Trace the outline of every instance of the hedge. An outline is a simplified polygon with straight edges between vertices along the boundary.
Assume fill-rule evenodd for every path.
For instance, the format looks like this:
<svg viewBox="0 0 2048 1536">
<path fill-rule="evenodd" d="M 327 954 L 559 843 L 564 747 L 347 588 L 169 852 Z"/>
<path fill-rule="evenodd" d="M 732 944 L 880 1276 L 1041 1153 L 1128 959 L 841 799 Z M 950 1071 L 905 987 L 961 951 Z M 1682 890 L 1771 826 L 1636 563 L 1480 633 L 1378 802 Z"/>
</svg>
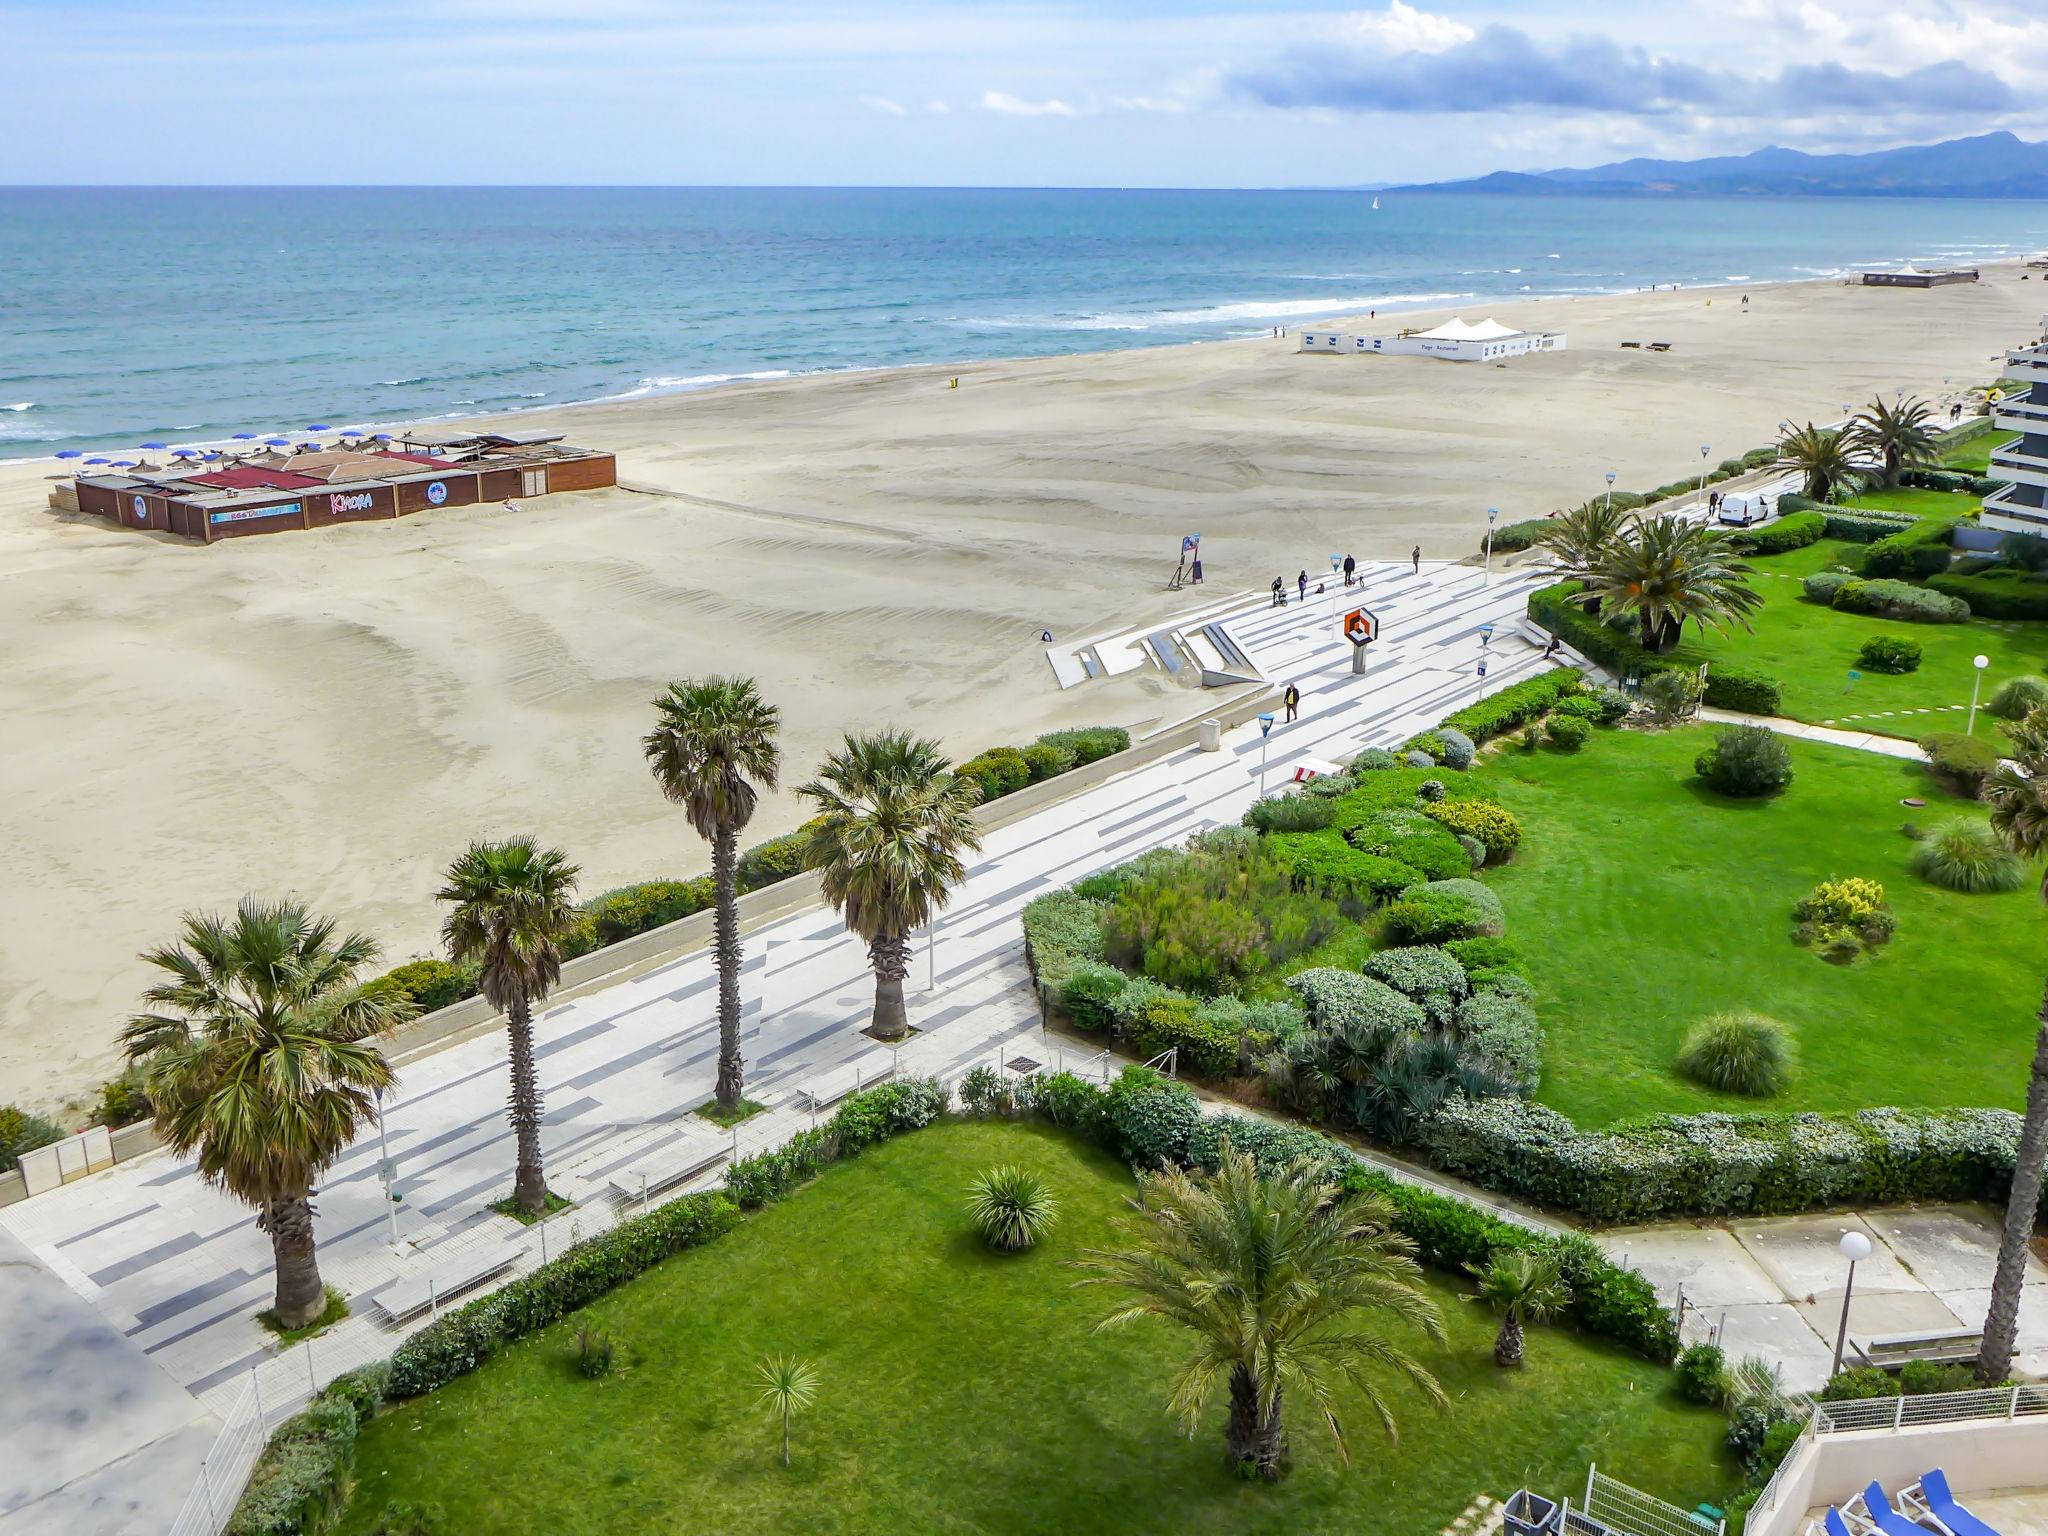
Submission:
<svg viewBox="0 0 2048 1536">
<path fill-rule="evenodd" d="M 981 789 L 983 802 L 989 802 L 1129 748 L 1129 732 L 1119 727 L 1099 726 L 1047 732 L 1024 747 L 996 746 L 958 765 L 953 772 L 976 783 Z"/>
<path fill-rule="evenodd" d="M 1988 618 L 2014 620 L 2048 620 L 2048 578 L 2002 569 L 1974 575 L 1937 574 L 1927 579 L 1926 586 L 1937 593 L 1966 602 L 1971 614 Z"/>
<path fill-rule="evenodd" d="M 1951 555 L 1949 544 L 1959 519 L 1920 519 L 1870 545 L 1864 554 L 1859 570 L 1865 577 L 1926 577 L 1946 571 Z"/>
<path fill-rule="evenodd" d="M 0 1105 L 0 1173 L 17 1167 L 21 1154 L 61 1141 L 67 1134 L 62 1127 L 42 1116 L 10 1105 Z"/>
<path fill-rule="evenodd" d="M 1913 582 L 1891 578 L 1851 579 L 1835 587 L 1830 602 L 1835 609 L 1911 622 L 1934 623 L 1960 623 L 1969 619 L 1971 611 L 1966 601 Z"/>
<path fill-rule="evenodd" d="M 1825 537 L 1844 541 L 1871 544 L 1911 528 L 1918 519 L 1909 514 L 1891 513 L 1875 510 L 1857 510 L 1828 507 L 1825 512 Z"/>
<path fill-rule="evenodd" d="M 1572 598 L 1580 591 L 1580 583 L 1569 581 L 1531 593 L 1528 606 L 1532 618 L 1577 650 L 1622 677 L 1634 673 L 1641 679 L 1661 670 L 1691 670 L 1693 664 L 1678 658 L 1653 655 L 1644 650 L 1633 634 L 1586 613 Z M 1765 673 L 1735 664 L 1716 662 L 1710 666 L 1704 700 L 1708 705 L 1747 713 L 1777 715 L 1781 707 L 1781 690 L 1776 680 Z"/>
<path fill-rule="evenodd" d="M 1527 723 L 1549 710 L 1559 699 L 1581 693 L 1586 681 L 1576 668 L 1561 667 L 1511 685 L 1444 718 L 1439 728 L 1450 728 L 1464 733 L 1475 742 L 1483 742 Z M 1533 596 L 1529 608 L 1533 616 L 1536 612 Z"/>
<path fill-rule="evenodd" d="M 1968 472 L 1942 469 L 1908 469 L 1901 474 L 1899 482 L 1902 487 L 1947 492 L 1982 498 L 1991 494 L 2006 482 L 1990 476 L 1979 476 Z"/>
<path fill-rule="evenodd" d="M 1519 552 L 1533 547 L 1553 525 L 1550 518 L 1535 518 L 1507 524 L 1491 530 L 1491 551 L 1497 554 Z M 1482 534 L 1480 546 L 1481 554 L 1487 547 L 1486 536 Z"/>
<path fill-rule="evenodd" d="M 1818 542 L 1825 535 L 1827 519 L 1818 512 L 1800 510 L 1754 529 L 1738 530 L 1730 536 L 1735 547 L 1750 554 L 1768 556 L 1782 553 Z"/>
<path fill-rule="evenodd" d="M 1296 887 L 1338 900 L 1370 905 L 1382 904 L 1422 878 L 1425 872 L 1397 857 L 1357 848 L 1334 828 L 1315 832 L 1271 834 L 1266 840 L 1269 849 L 1287 865 Z"/>
<path fill-rule="evenodd" d="M 374 1416 L 382 1400 L 390 1368 L 380 1364 L 355 1369 L 335 1378 L 271 1436 L 253 1469 L 247 1486 L 225 1526 L 225 1536 L 313 1536 L 328 1529 L 344 1508 L 360 1425 Z"/>
<path fill-rule="evenodd" d="M 1986 1109 L 1912 1110 L 1881 1108 L 1845 1113 L 1667 1115 L 1587 1133 L 1557 1111 L 1513 1097 L 1450 1101 L 1420 1126 L 1419 1139 L 1434 1166 L 1492 1189 L 1579 1213 L 1596 1223 L 1621 1224 L 1687 1216 L 1779 1213 L 1831 1206 L 1962 1200 L 2004 1201 L 2009 1191 L 2021 1119 L 2009 1111 Z"/>
</svg>

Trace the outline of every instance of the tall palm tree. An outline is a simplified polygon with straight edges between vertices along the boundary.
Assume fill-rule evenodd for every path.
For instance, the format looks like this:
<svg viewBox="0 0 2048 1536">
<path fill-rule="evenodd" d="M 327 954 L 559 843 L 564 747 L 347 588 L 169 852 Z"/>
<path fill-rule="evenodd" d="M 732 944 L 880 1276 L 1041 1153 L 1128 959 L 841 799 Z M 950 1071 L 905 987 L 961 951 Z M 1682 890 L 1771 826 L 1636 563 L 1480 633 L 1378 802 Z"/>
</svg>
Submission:
<svg viewBox="0 0 2048 1536">
<path fill-rule="evenodd" d="M 2006 1379 L 2014 1349 L 2024 1275 L 2041 1199 L 2044 1161 L 2048 1161 L 2048 994 L 2040 1010 L 2025 1107 L 1984 1332 L 1976 1368 L 1980 1380 L 1991 1384 Z M 2014 750 L 1989 777 L 1983 794 L 1991 806 L 1991 826 L 2016 854 L 2033 860 L 2048 852 L 2048 705 L 2032 710 L 2023 720 L 2003 726 Z M 2043 876 L 2042 897 L 2048 901 L 2048 876 Z"/>
<path fill-rule="evenodd" d="M 1687 621 L 1722 631 L 1731 618 L 1748 627 L 1746 615 L 1762 604 L 1762 598 L 1746 581 L 1754 569 L 1739 558 L 1728 535 L 1705 524 L 1667 515 L 1636 521 L 1587 576 L 1587 590 L 1598 598 L 1608 615 L 1632 615 L 1637 621 L 1640 642 L 1646 650 L 1663 651 L 1676 644 Z"/>
<path fill-rule="evenodd" d="M 1515 1368 L 1523 1363 L 1525 1348 L 1524 1323 L 1545 1321 L 1561 1312 L 1570 1299 L 1570 1291 L 1561 1279 L 1556 1259 L 1520 1250 L 1504 1249 L 1491 1253 L 1486 1263 L 1465 1266 L 1478 1282 L 1475 1298 L 1491 1305 L 1501 1320 L 1494 1349 L 1495 1364 Z"/>
<path fill-rule="evenodd" d="M 1846 431 L 1817 427 L 1811 423 L 1789 432 L 1780 440 L 1773 468 L 1800 474 L 1803 494 L 1815 501 L 1832 501 L 1839 490 L 1853 490 L 1865 476 L 1853 457 L 1856 443 Z"/>
<path fill-rule="evenodd" d="M 1873 456 L 1881 467 L 1882 482 L 1887 486 L 1896 486 L 1905 470 L 1938 464 L 1941 454 L 1934 430 L 1932 409 L 1923 399 L 1902 399 L 1889 406 L 1880 396 L 1851 419 L 1847 434 L 1849 446 Z"/>
<path fill-rule="evenodd" d="M 665 797 L 683 806 L 693 828 L 711 844 L 715 892 L 714 948 L 719 980 L 720 1043 L 715 1100 L 725 1113 L 738 1111 L 743 1094 L 743 1064 L 739 1047 L 739 975 L 742 955 L 737 912 L 737 839 L 757 809 L 760 789 L 774 790 L 779 772 L 779 710 L 762 699 L 752 678 L 711 677 L 674 682 L 654 704 L 658 724 L 643 740 L 644 754 Z"/>
<path fill-rule="evenodd" d="M 155 949 L 141 957 L 163 975 L 143 993 L 148 1010 L 131 1018 L 121 1034 L 126 1057 L 141 1068 L 157 1133 L 179 1155 L 195 1153 L 201 1176 L 257 1209 L 257 1225 L 272 1241 L 275 1274 L 274 1309 L 284 1327 L 301 1327 L 320 1317 L 326 1304 L 314 1238 L 313 1183 L 374 1116 L 374 1094 L 394 1081 L 392 1069 L 372 1040 L 417 1013 L 406 994 L 360 982 L 357 975 L 377 956 L 377 944 L 359 933 L 337 937 L 334 924 L 293 901 L 267 903 L 245 897 L 232 918 L 188 913 L 181 941 Z"/>
<path fill-rule="evenodd" d="M 1618 510 L 1598 499 L 1552 518 L 1536 545 L 1545 555 L 1544 573 L 1562 579 L 1585 578 L 1610 556 L 1635 514 Z"/>
<path fill-rule="evenodd" d="M 1381 1317 L 1443 1339 L 1442 1317 L 1420 1283 L 1410 1241 L 1391 1230 L 1392 1208 L 1378 1195 L 1342 1193 L 1305 1162 L 1266 1174 L 1226 1141 L 1216 1174 L 1204 1178 L 1179 1169 L 1140 1174 L 1133 1216 L 1120 1222 L 1128 1247 L 1090 1250 L 1078 1262 L 1093 1273 L 1080 1284 L 1108 1286 L 1126 1298 L 1096 1326 L 1106 1330 L 1151 1317 L 1175 1323 L 1192 1335 L 1190 1353 L 1174 1374 L 1167 1407 L 1191 1437 L 1219 1381 L 1226 1383 L 1230 1407 L 1224 1435 L 1230 1463 L 1270 1480 L 1282 1474 L 1287 1450 L 1283 1410 L 1289 1392 L 1308 1399 L 1349 1465 L 1349 1446 L 1339 1413 L 1338 1386 L 1348 1384 L 1362 1394 L 1391 1440 L 1397 1427 L 1380 1375 L 1401 1376 L 1439 1405 L 1445 1396 L 1430 1372 L 1375 1324 Z"/>
<path fill-rule="evenodd" d="M 543 849 L 529 836 L 497 842 L 476 841 L 450 865 L 437 899 L 450 905 L 442 932 L 452 962 L 478 964 L 481 993 L 507 1019 L 511 1084 L 508 1116 L 517 1140 L 514 1198 L 520 1210 L 532 1216 L 545 1213 L 547 1193 L 540 1140 L 542 1102 L 535 1057 L 531 1009 L 560 980 L 563 942 L 576 917 L 573 895 L 578 870 L 559 849 Z"/>
<path fill-rule="evenodd" d="M 972 810 L 980 797 L 977 785 L 947 773 L 950 764 L 935 741 L 892 730 L 869 736 L 846 736 L 844 747 L 828 756 L 815 779 L 799 789 L 821 812 L 812 831 L 809 860 L 821 872 L 823 893 L 842 912 L 847 928 L 865 940 L 876 979 L 873 1033 L 882 1040 L 900 1039 L 908 1029 L 902 986 L 909 967 L 909 934 L 930 921 L 965 875 L 963 856 L 981 847 Z"/>
</svg>

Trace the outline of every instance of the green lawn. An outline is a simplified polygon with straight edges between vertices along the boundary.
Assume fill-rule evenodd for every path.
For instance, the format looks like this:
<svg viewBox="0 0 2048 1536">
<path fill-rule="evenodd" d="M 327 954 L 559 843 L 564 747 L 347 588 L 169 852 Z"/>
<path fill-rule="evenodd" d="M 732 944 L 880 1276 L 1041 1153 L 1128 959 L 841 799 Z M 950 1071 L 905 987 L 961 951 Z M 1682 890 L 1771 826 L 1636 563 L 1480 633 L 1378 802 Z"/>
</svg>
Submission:
<svg viewBox="0 0 2048 1536">
<path fill-rule="evenodd" d="M 1804 600 L 1799 579 L 1820 570 L 1856 564 L 1865 546 L 1826 539 L 1811 546 L 1755 561 L 1754 583 L 1766 601 L 1750 618 L 1751 630 L 1735 626 L 1724 635 L 1691 630 L 1676 654 L 1694 660 L 1722 660 L 1753 666 L 1778 679 L 1784 714 L 1795 719 L 1914 739 L 1932 730 L 1962 730 L 1966 725 L 1977 653 L 1991 657 L 1982 688 L 1984 699 L 2008 676 L 2048 671 L 2048 624 L 1981 620 L 1952 625 L 1912 623 L 1841 612 Z M 1924 659 L 1916 672 L 1895 676 L 1866 672 L 1852 685 L 1848 677 L 1864 640 L 1879 634 L 1900 636 L 1920 644 Z M 1976 725 L 1980 735 L 1996 727 L 1981 711 Z"/>
<path fill-rule="evenodd" d="M 1993 448 L 2011 440 L 2011 433 L 1991 428 L 1976 433 L 1963 440 L 1951 443 L 1943 449 L 1943 467 L 1982 475 L 1988 473 L 1990 452 Z"/>
<path fill-rule="evenodd" d="M 498 1533 L 751 1532 L 1374 1532 L 1376 1536 L 1427 1536 L 1448 1524 L 1482 1490 L 1501 1498 L 1527 1480 L 1556 1494 L 1579 1485 L 1588 1460 L 1685 1506 L 1725 1493 L 1739 1476 L 1722 1449 L 1719 1417 L 1676 1400 L 1668 1371 L 1557 1329 L 1534 1329 L 1525 1370 L 1505 1373 L 1491 1364 L 1492 1316 L 1437 1280 L 1451 1343 L 1423 1354 L 1453 1399 L 1444 1415 L 1397 1391 L 1402 1440 L 1393 1448 L 1355 1419 L 1355 1466 L 1347 1472 L 1304 1414 L 1294 1421 L 1295 1472 L 1273 1489 L 1239 1484 L 1222 1467 L 1219 1411 L 1193 1442 L 1178 1436 L 1160 1406 L 1181 1340 L 1162 1323 L 1096 1336 L 1105 1298 L 1075 1289 L 1068 1258 L 1106 1240 L 1131 1176 L 1108 1158 L 1047 1127 L 950 1122 L 867 1152 L 718 1242 L 677 1256 L 591 1309 L 621 1348 L 617 1374 L 598 1383 L 579 1379 L 567 1360 L 574 1319 L 519 1344 L 481 1371 L 379 1418 L 360 1437 L 354 1504 L 341 1530 L 363 1536 L 389 1501 L 434 1499 L 461 1529 Z M 999 1161 L 1043 1170 L 1062 1199 L 1062 1224 L 1044 1247 L 1024 1257 L 993 1257 L 969 1232 L 962 1208 L 969 1175 Z M 780 1467 L 772 1423 L 753 1403 L 755 1362 L 784 1351 L 811 1358 L 822 1382 L 817 1407 L 796 1422 L 793 1467 Z"/>
<path fill-rule="evenodd" d="M 1867 509 L 1906 513 L 1921 517 L 1950 519 L 1968 516 L 1980 508 L 1982 499 L 1967 493 L 1902 487 L 1871 489 L 1848 499 L 1843 505 L 1848 509 Z"/>
<path fill-rule="evenodd" d="M 1589 1126 L 1653 1112 L 1756 1106 L 1680 1079 L 1671 1066 L 1688 1026 L 1719 1009 L 1752 1008 L 1793 1026 L 1803 1061 L 1789 1090 L 1769 1106 L 1824 1111 L 1887 1104 L 2020 1106 L 2048 947 L 2048 920 L 2033 890 L 1969 897 L 1932 888 L 1908 872 L 1904 825 L 1982 809 L 1942 793 L 1917 765 L 1851 750 L 1793 741 L 1797 778 L 1783 795 L 1767 801 L 1726 801 L 1694 780 L 1690 766 L 1713 732 L 1700 726 L 1661 734 L 1600 730 L 1579 755 L 1509 750 L 1487 758 L 1484 771 L 1527 829 L 1516 861 L 1486 876 L 1507 906 L 1508 930 L 1537 986 L 1548 1043 L 1539 1098 Z M 1791 905 L 1821 878 L 1858 874 L 1882 881 L 1898 921 L 1897 937 L 1873 956 L 1842 969 L 1791 943 Z M 1901 807 L 1904 796 L 1926 798 L 1924 810 Z"/>
</svg>

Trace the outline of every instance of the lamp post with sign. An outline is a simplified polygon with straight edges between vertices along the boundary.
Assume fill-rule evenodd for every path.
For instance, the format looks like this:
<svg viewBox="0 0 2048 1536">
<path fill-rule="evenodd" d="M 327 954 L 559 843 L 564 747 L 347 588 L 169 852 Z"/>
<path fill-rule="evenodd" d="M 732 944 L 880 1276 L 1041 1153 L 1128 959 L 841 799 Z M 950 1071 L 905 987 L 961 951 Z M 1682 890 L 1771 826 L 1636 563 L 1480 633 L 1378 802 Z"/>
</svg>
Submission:
<svg viewBox="0 0 2048 1536">
<path fill-rule="evenodd" d="M 1485 565 L 1484 580 L 1490 585 L 1490 562 L 1493 531 L 1499 515 L 1499 508 L 1490 506 L 1487 510 L 1488 523 L 1485 547 Z"/>
<path fill-rule="evenodd" d="M 1331 600 L 1329 612 L 1330 617 L 1334 618 L 1337 605 L 1338 579 L 1341 573 L 1342 555 L 1338 553 L 1332 553 L 1328 556 L 1331 570 L 1331 578 L 1330 588 Z"/>
<path fill-rule="evenodd" d="M 1702 467 L 1700 473 L 1699 494 L 1703 502 L 1705 498 L 1705 481 L 1707 470 L 1707 462 L 1712 448 L 1709 444 L 1701 443 L 1700 448 L 1702 459 Z"/>
<path fill-rule="evenodd" d="M 1259 784 L 1261 798 L 1265 795 L 1266 785 L 1267 755 L 1267 742 L 1275 721 L 1275 716 L 1270 712 L 1263 712 L 1257 717 L 1261 732 L 1261 760 Z"/>
<path fill-rule="evenodd" d="M 382 1088 L 375 1089 L 375 1104 L 380 1156 L 379 1173 L 384 1192 L 390 1245 L 395 1249 L 401 1246 L 396 1219 L 396 1197 L 394 1189 L 394 1166 L 389 1156 L 382 1106 Z"/>
</svg>

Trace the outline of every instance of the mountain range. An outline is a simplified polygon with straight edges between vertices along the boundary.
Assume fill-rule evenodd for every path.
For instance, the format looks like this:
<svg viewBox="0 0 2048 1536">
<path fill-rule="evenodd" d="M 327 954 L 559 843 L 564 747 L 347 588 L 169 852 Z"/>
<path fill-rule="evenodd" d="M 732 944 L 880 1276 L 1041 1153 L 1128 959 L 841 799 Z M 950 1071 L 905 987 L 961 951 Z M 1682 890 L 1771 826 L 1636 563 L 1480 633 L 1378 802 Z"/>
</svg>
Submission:
<svg viewBox="0 0 2048 1536">
<path fill-rule="evenodd" d="M 1394 190 L 1527 195 L 1627 194 L 1632 195 L 1880 196 L 2009 199 L 2048 199 L 2048 143 L 2028 143 L 2005 131 L 1943 142 L 1854 154 L 1815 154 L 1774 146 L 1747 154 L 1684 161 L 1640 158 L 1580 169 L 1496 173 L 1473 179 L 1402 187 Z"/>
</svg>

